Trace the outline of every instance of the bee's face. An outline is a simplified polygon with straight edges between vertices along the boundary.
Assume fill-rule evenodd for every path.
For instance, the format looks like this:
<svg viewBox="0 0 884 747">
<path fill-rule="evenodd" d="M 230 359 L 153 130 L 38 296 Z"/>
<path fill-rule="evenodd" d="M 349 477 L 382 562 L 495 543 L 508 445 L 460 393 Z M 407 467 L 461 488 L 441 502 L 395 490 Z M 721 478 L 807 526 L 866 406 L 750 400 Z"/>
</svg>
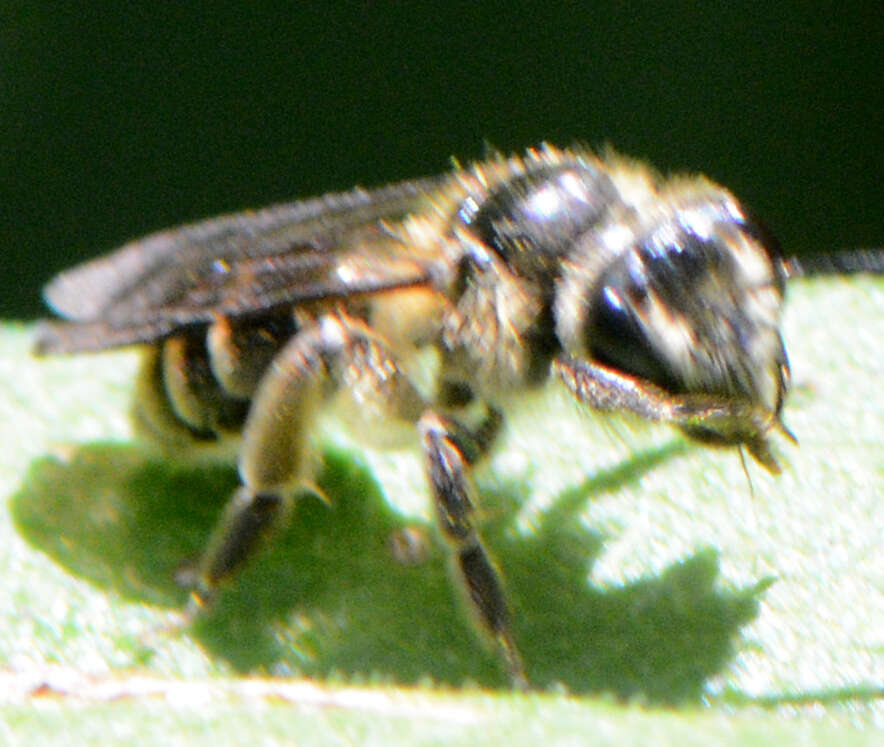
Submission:
<svg viewBox="0 0 884 747">
<path fill-rule="evenodd" d="M 589 357 L 655 384 L 673 394 L 701 393 L 746 400 L 776 415 L 781 411 L 788 379 L 787 359 L 779 329 L 784 286 L 767 251 L 742 217 L 708 202 L 692 207 L 684 207 L 643 232 L 611 231 L 604 239 L 614 258 L 586 287 L 585 315 L 580 333 L 582 346 Z"/>
</svg>

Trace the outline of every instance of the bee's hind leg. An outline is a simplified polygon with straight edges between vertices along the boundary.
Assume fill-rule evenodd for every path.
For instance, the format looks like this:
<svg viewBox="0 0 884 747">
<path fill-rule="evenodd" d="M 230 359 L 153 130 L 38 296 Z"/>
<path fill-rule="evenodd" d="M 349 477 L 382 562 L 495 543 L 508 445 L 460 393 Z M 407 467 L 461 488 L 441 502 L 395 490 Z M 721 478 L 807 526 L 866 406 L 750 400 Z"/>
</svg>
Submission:
<svg viewBox="0 0 884 747">
<path fill-rule="evenodd" d="M 191 617 L 212 603 L 218 584 L 231 577 L 250 557 L 266 535 L 279 523 L 290 503 L 290 497 L 277 491 L 259 492 L 242 485 L 233 493 L 213 533 L 194 578 L 186 577 L 193 586 L 189 611 Z"/>
<path fill-rule="evenodd" d="M 386 346 L 361 321 L 329 314 L 298 331 L 272 360 L 255 391 L 244 428 L 239 460 L 239 470 L 242 486 L 235 491 L 214 531 L 195 578 L 191 609 L 196 612 L 210 601 L 218 585 L 235 574 L 260 545 L 267 533 L 286 519 L 296 493 L 313 490 L 312 459 L 308 441 L 317 411 L 326 396 L 341 386 L 361 387 L 361 391 L 373 389 L 379 400 L 388 403 L 392 416 L 415 422 L 425 407 L 423 401 L 399 369 Z"/>
</svg>

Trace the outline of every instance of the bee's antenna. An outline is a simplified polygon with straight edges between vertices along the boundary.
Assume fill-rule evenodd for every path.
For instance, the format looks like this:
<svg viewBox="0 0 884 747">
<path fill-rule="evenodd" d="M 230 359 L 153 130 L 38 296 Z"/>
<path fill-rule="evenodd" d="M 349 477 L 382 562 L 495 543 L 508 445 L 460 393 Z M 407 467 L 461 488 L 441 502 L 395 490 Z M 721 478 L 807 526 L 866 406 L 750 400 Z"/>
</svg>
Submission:
<svg viewBox="0 0 884 747">
<path fill-rule="evenodd" d="M 755 494 L 754 487 L 748 467 L 748 465 L 745 456 L 743 445 L 741 443 L 738 447 L 738 451 L 743 472 L 746 478 L 748 486 L 751 501 L 754 506 L 755 500 Z"/>
<path fill-rule="evenodd" d="M 884 274 L 884 249 L 880 248 L 862 249 L 813 254 L 802 257 L 792 257 L 782 260 L 782 267 L 786 278 L 805 277 L 819 275 L 846 275 L 867 273 L 872 274 Z"/>
<path fill-rule="evenodd" d="M 742 469 L 746 479 L 747 483 L 750 501 L 750 516 L 749 520 L 753 531 L 757 534 L 758 528 L 758 518 L 756 508 L 757 504 L 754 484 L 749 469 L 743 445 L 738 445 L 738 451 Z"/>
</svg>

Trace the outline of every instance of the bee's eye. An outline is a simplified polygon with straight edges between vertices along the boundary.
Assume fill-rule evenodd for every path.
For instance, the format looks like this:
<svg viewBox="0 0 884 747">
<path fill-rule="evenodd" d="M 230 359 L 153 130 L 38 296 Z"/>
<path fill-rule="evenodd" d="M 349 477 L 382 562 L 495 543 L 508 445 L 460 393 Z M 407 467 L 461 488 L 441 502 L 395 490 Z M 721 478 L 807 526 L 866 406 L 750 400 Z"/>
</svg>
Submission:
<svg viewBox="0 0 884 747">
<path fill-rule="evenodd" d="M 647 333 L 647 328 L 641 319 L 640 305 L 635 302 L 644 297 L 644 290 L 614 273 L 609 274 L 596 289 L 590 303 L 590 312 L 585 332 L 588 350 L 593 358 L 604 364 L 624 372 L 655 383 L 669 391 L 677 391 L 679 387 L 669 368 L 652 345 Z"/>
<path fill-rule="evenodd" d="M 675 395 L 693 392 L 746 399 L 775 412 L 780 406 L 786 383 L 787 362 L 778 328 L 782 300 L 781 283 L 766 245 L 761 243 L 753 228 L 735 210 L 710 203 L 697 206 L 684 206 L 617 255 L 592 286 L 587 301 L 583 343 L 590 356 L 600 362 L 652 382 Z"/>
<path fill-rule="evenodd" d="M 729 306 L 714 294 L 718 279 L 728 277 L 727 254 L 715 241 L 682 229 L 671 234 L 651 235 L 613 262 L 600 277 L 591 294 L 587 322 L 584 332 L 587 348 L 593 358 L 626 373 L 648 380 L 673 393 L 681 393 L 689 388 L 684 375 L 684 358 L 703 335 L 709 315 L 724 314 Z"/>
</svg>

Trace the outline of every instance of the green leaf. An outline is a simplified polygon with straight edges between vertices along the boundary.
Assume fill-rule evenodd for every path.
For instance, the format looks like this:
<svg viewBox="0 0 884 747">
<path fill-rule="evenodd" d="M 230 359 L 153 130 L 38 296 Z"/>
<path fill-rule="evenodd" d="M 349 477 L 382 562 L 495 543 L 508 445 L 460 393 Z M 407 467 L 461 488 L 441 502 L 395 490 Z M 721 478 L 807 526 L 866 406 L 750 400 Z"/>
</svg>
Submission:
<svg viewBox="0 0 884 747">
<path fill-rule="evenodd" d="M 6 729 L 35 741 L 100 741 L 111 724 L 128 741 L 240 743 L 251 738 L 402 743 L 524 742 L 527 734 L 563 739 L 576 732 L 601 743 L 695 743 L 826 741 L 865 744 L 884 723 L 884 526 L 878 507 L 884 481 L 884 355 L 884 282 L 857 278 L 794 282 L 784 329 L 795 383 L 784 417 L 801 444 L 779 443 L 785 473 L 775 478 L 749 463 L 750 487 L 736 451 L 695 447 L 670 429 L 586 415 L 553 386 L 517 403 L 496 454 L 478 474 L 483 534 L 505 579 L 514 610 L 516 633 L 533 686 L 550 694 L 511 694 L 499 661 L 474 633 L 433 527 L 419 457 L 413 450 L 385 451 L 364 445 L 331 419 L 322 430 L 320 485 L 331 503 L 302 499 L 289 525 L 221 595 L 213 611 L 191 627 L 180 624 L 186 596 L 175 575 L 198 556 L 237 477 L 233 466 L 166 462 L 133 439 L 126 415 L 138 356 L 131 352 L 39 360 L 29 357 L 30 328 L 9 324 L 0 333 L 1 488 L 9 509 L 0 516 L 0 660 Z"/>
</svg>

